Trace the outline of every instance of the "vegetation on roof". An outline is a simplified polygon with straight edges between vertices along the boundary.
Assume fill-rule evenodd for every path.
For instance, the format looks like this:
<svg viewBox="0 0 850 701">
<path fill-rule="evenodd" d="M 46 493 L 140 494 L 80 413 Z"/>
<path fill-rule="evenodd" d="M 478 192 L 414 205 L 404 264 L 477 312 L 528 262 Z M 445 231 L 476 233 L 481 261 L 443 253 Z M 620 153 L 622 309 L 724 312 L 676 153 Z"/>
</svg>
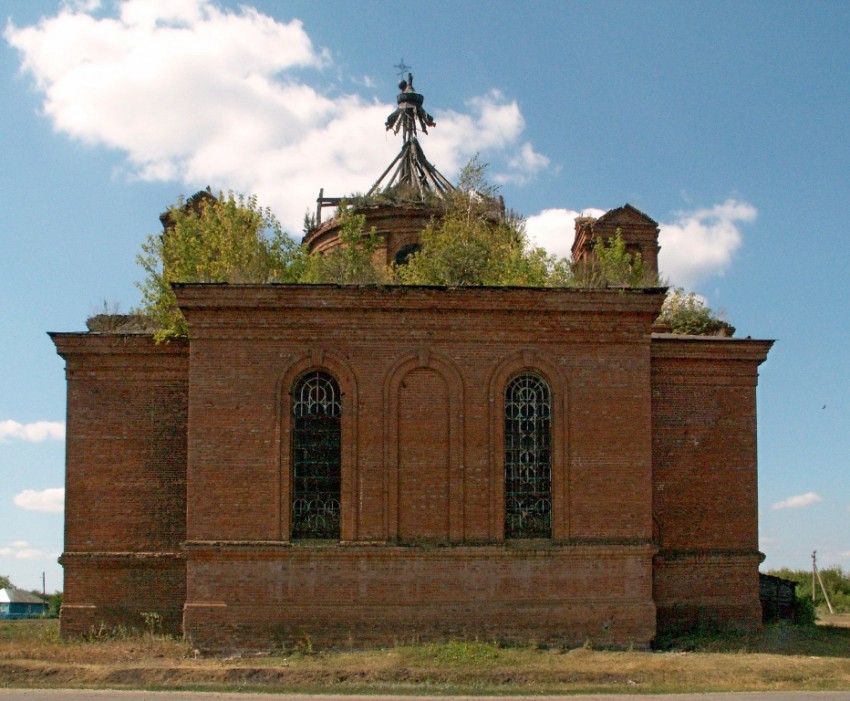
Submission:
<svg viewBox="0 0 850 701">
<path fill-rule="evenodd" d="M 714 336 L 730 336 L 734 334 L 735 328 L 721 318 L 722 312 L 715 312 L 708 306 L 703 298 L 693 292 L 687 292 L 682 288 L 672 288 L 665 299 L 659 319 L 659 324 L 669 329 L 671 333 L 685 335 Z"/>
<path fill-rule="evenodd" d="M 172 287 L 173 282 L 392 284 L 456 286 L 546 286 L 596 288 L 654 287 L 660 284 L 637 253 L 629 253 L 619 231 L 611 240 L 595 239 L 592 261 L 579 264 L 548 253 L 528 240 L 524 218 L 504 209 L 496 188 L 487 182 L 485 165 L 475 158 L 463 169 L 457 187 L 438 199 L 442 215 L 433 217 L 420 236 L 420 246 L 399 265 L 386 265 L 380 252 L 381 239 L 374 229 L 367 231 L 364 207 L 383 203 L 398 205 L 406 202 L 405 185 L 367 198 L 341 201 L 336 214 L 340 245 L 328 251 L 310 253 L 286 234 L 270 210 L 259 206 L 256 199 L 231 192 L 177 201 L 163 217 L 164 233 L 148 235 L 137 258 L 146 276 L 137 285 L 143 294 L 140 307 L 111 328 L 108 319 L 93 317 L 94 331 L 126 332 L 155 329 L 156 340 L 187 334 L 186 321 L 178 307 Z M 668 297 L 660 321 L 674 333 L 714 335 L 734 329 L 720 319 L 695 295 L 676 290 Z"/>
<path fill-rule="evenodd" d="M 229 192 L 196 201 L 188 207 L 182 197 L 169 209 L 163 220 L 166 227 L 163 233 L 148 235 L 136 260 L 145 272 L 145 279 L 137 284 L 142 294 L 141 306 L 136 312 L 152 318 L 158 329 L 155 334 L 158 340 L 187 333 L 186 321 L 179 309 L 171 285 L 176 282 L 219 282 L 242 283 L 295 282 L 299 280 L 305 259 L 300 247 L 282 229 L 279 222 L 269 209 L 260 207 L 255 196 L 246 197 Z"/>
</svg>

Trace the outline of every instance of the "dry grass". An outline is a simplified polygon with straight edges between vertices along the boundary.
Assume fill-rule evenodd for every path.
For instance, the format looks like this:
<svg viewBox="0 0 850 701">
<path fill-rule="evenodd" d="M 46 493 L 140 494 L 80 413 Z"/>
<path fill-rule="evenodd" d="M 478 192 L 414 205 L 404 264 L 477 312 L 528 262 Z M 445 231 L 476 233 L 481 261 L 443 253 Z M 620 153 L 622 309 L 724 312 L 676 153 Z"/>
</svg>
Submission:
<svg viewBox="0 0 850 701">
<path fill-rule="evenodd" d="M 666 652 L 616 652 L 581 649 L 572 650 L 502 647 L 490 643 L 453 641 L 441 644 L 402 645 L 382 650 L 305 652 L 230 659 L 193 659 L 189 646 L 181 641 L 148 635 L 117 634 L 90 641 L 65 642 L 59 639 L 56 621 L 0 622 L 0 687 L 76 687 L 326 692 L 441 693 L 524 693 L 724 691 L 739 690 L 850 689 L 850 629 L 833 626 L 797 627 L 786 625 L 769 626 L 762 633 L 745 636 L 698 635 L 666 641 Z"/>
</svg>

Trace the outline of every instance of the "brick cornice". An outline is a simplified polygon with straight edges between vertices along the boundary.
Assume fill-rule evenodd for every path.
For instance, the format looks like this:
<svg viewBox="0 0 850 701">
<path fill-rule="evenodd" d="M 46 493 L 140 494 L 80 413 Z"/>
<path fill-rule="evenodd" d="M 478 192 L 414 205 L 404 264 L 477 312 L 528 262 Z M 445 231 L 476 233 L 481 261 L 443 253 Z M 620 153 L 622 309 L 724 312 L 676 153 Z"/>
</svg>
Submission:
<svg viewBox="0 0 850 701">
<path fill-rule="evenodd" d="M 188 376 L 189 348 L 188 339 L 181 338 L 165 343 L 156 344 L 151 335 L 137 334 L 115 334 L 54 332 L 49 334 L 56 346 L 57 352 L 66 362 L 66 375 L 68 380 L 86 378 L 113 380 L 156 382 L 169 382 L 186 380 Z"/>
<path fill-rule="evenodd" d="M 297 284 L 240 285 L 206 283 L 202 284 L 174 284 L 180 306 L 184 311 L 221 310 L 303 309 L 338 310 L 372 308 L 393 311 L 407 310 L 444 311 L 509 311 L 515 313 L 517 309 L 532 313 L 578 313 L 647 314 L 655 317 L 665 294 L 665 288 L 582 289 L 578 288 L 475 287 L 337 285 L 329 284 L 304 285 Z"/>
<path fill-rule="evenodd" d="M 519 330 L 526 339 L 530 330 L 541 339 L 565 331 L 575 334 L 573 342 L 583 335 L 590 342 L 613 338 L 620 342 L 648 343 L 651 326 L 658 314 L 664 297 L 664 289 L 602 289 L 470 287 L 457 288 L 402 286 L 266 285 L 187 284 L 174 286 L 178 301 L 189 322 L 190 335 L 193 339 L 240 338 L 249 330 L 253 338 L 277 338 L 280 333 L 290 335 L 295 328 L 305 334 L 308 328 L 350 328 L 355 334 L 367 326 L 372 334 L 395 333 L 396 323 L 419 324 L 422 331 L 464 341 L 486 340 L 496 326 L 503 326 L 507 333 Z M 519 310 L 523 311 L 523 325 L 512 324 Z"/>
<path fill-rule="evenodd" d="M 184 554 L 180 551 L 75 551 L 62 553 L 59 559 L 60 564 L 65 565 L 80 562 L 98 563 L 116 561 L 159 561 L 180 560 L 184 559 Z"/>
<path fill-rule="evenodd" d="M 701 360 L 744 361 L 758 365 L 765 361 L 768 353 L 774 342 L 773 340 L 764 340 L 729 338 L 710 336 L 691 336 L 672 334 L 652 334 L 651 353 L 653 360 Z"/>
<path fill-rule="evenodd" d="M 764 561 L 764 554 L 757 550 L 743 549 L 692 549 L 688 550 L 674 549 L 661 549 L 656 556 L 656 561 L 660 562 L 685 561 L 708 561 L 717 562 L 741 559 L 755 559 L 759 562 Z"/>
<path fill-rule="evenodd" d="M 247 541 L 191 540 L 184 544 L 184 555 L 189 558 L 226 555 L 253 557 L 261 555 L 274 557 L 285 553 L 287 557 L 351 557 L 358 558 L 364 556 L 389 558 L 408 557 L 422 557 L 432 559 L 453 559 L 458 557 L 479 558 L 508 558 L 568 556 L 632 555 L 653 556 L 658 552 L 657 546 L 645 540 L 617 539 L 595 541 L 578 541 L 572 542 L 534 541 L 470 544 L 421 544 L 401 545 L 389 542 L 330 542 L 326 543 L 290 541 Z"/>
<path fill-rule="evenodd" d="M 78 332 L 47 332 L 56 346 L 58 354 L 67 360 L 69 356 L 82 355 L 127 355 L 188 356 L 188 340 L 181 338 L 158 344 L 150 334 L 121 334 Z"/>
</svg>

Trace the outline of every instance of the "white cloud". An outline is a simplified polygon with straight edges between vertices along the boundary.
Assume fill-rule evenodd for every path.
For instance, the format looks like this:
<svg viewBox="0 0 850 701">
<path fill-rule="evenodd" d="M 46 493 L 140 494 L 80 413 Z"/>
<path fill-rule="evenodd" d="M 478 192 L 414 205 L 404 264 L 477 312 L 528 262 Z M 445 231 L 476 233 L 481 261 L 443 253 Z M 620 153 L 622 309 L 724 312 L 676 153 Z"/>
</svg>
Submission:
<svg viewBox="0 0 850 701">
<path fill-rule="evenodd" d="M 742 241 L 739 224 L 755 221 L 757 214 L 756 208 L 750 204 L 730 199 L 711 208 L 679 213 L 673 223 L 660 223 L 659 241 L 660 245 L 659 264 L 662 276 L 667 277 L 673 285 L 690 288 L 709 276 L 722 275 L 729 266 Z"/>
<path fill-rule="evenodd" d="M 0 557 L 8 557 L 16 559 L 35 559 L 49 557 L 53 555 L 30 547 L 27 541 L 14 541 L 7 546 L 0 547 Z"/>
<path fill-rule="evenodd" d="M 5 442 L 10 438 L 34 442 L 39 442 L 47 440 L 62 440 L 65 436 L 65 422 L 56 422 L 40 421 L 22 424 L 13 420 L 1 420 L 0 425 L 0 442 Z"/>
<path fill-rule="evenodd" d="M 555 208 L 544 210 L 538 214 L 528 217 L 526 224 L 526 229 L 533 244 L 544 248 L 549 252 L 561 257 L 569 257 L 575 233 L 575 219 L 580 216 L 600 217 L 606 210 L 592 208 L 581 211 Z"/>
<path fill-rule="evenodd" d="M 13 501 L 16 506 L 29 510 L 61 513 L 64 509 L 65 488 L 49 488 L 41 491 L 26 490 L 14 496 Z"/>
<path fill-rule="evenodd" d="M 498 183 L 514 183 L 522 186 L 527 183 L 541 170 L 549 166 L 550 160 L 545 156 L 535 151 L 532 145 L 526 141 L 521 147 L 517 153 L 508 159 L 509 171 L 504 173 L 495 173 L 494 180 Z"/>
<path fill-rule="evenodd" d="M 57 131 L 79 140 L 124 152 L 128 175 L 150 180 L 178 180 L 190 191 L 207 185 L 256 194 L 262 204 L 271 207 L 291 232 L 299 229 L 305 208 L 311 207 L 321 186 L 332 196 L 367 190 L 397 152 L 401 138 L 384 134 L 383 122 L 395 105 L 365 100 L 361 95 L 323 91 L 305 82 L 303 70 L 319 71 L 330 66 L 329 52 L 316 48 L 298 20 L 283 22 L 243 5 L 236 11 L 222 9 L 209 0 L 123 0 L 111 16 L 100 16 L 83 3 L 64 6 L 56 15 L 26 27 L 6 26 L 5 39 L 21 53 L 23 71 L 31 75 L 44 97 L 43 110 Z M 521 137 L 525 124 L 517 103 L 493 90 L 466 103 L 467 112 L 433 111 L 438 125 L 422 142 L 430 160 L 450 178 L 475 152 L 497 152 L 506 158 L 508 168 L 498 176 L 506 181 L 525 182 L 549 162 Z M 365 77 L 351 82 L 370 83 Z"/>
<path fill-rule="evenodd" d="M 822 497 L 814 492 L 809 492 L 804 494 L 792 496 L 784 500 L 774 503 L 771 508 L 775 510 L 790 508 L 803 508 L 822 501 Z"/>
</svg>

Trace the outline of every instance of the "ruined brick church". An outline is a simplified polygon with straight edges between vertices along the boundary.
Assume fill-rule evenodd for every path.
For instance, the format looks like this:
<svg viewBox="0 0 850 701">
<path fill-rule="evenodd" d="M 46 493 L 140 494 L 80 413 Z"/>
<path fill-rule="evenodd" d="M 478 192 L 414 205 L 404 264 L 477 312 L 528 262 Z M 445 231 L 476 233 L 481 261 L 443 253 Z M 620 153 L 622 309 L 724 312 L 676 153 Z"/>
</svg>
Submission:
<svg viewBox="0 0 850 701">
<path fill-rule="evenodd" d="M 647 646 L 658 634 L 700 624 L 756 629 L 760 624 L 757 523 L 756 384 L 771 341 L 671 335 L 655 326 L 665 289 L 614 289 L 289 285 L 177 284 L 176 297 L 188 321 L 189 337 L 158 345 L 149 334 L 108 330 L 50 334 L 67 366 L 67 441 L 63 634 L 86 633 L 92 626 L 141 623 L 141 613 L 155 612 L 202 650 L 268 647 L 309 637 L 317 643 L 369 645 L 404 639 L 476 636 L 482 639 Z M 426 159 L 415 134 L 433 123 L 409 80 L 386 127 L 405 130 L 403 150 L 380 180 L 438 194 L 451 186 Z M 599 217 L 577 219 L 573 256 L 591 257 L 594 238 L 620 234 L 657 271 L 658 226 L 628 204 Z M 363 209 L 379 233 L 385 260 L 403 262 L 432 213 L 429 208 L 385 204 Z M 318 225 L 305 239 L 312 251 L 336 246 L 337 220 L 321 221 L 321 207 L 335 202 L 320 195 Z"/>
</svg>

